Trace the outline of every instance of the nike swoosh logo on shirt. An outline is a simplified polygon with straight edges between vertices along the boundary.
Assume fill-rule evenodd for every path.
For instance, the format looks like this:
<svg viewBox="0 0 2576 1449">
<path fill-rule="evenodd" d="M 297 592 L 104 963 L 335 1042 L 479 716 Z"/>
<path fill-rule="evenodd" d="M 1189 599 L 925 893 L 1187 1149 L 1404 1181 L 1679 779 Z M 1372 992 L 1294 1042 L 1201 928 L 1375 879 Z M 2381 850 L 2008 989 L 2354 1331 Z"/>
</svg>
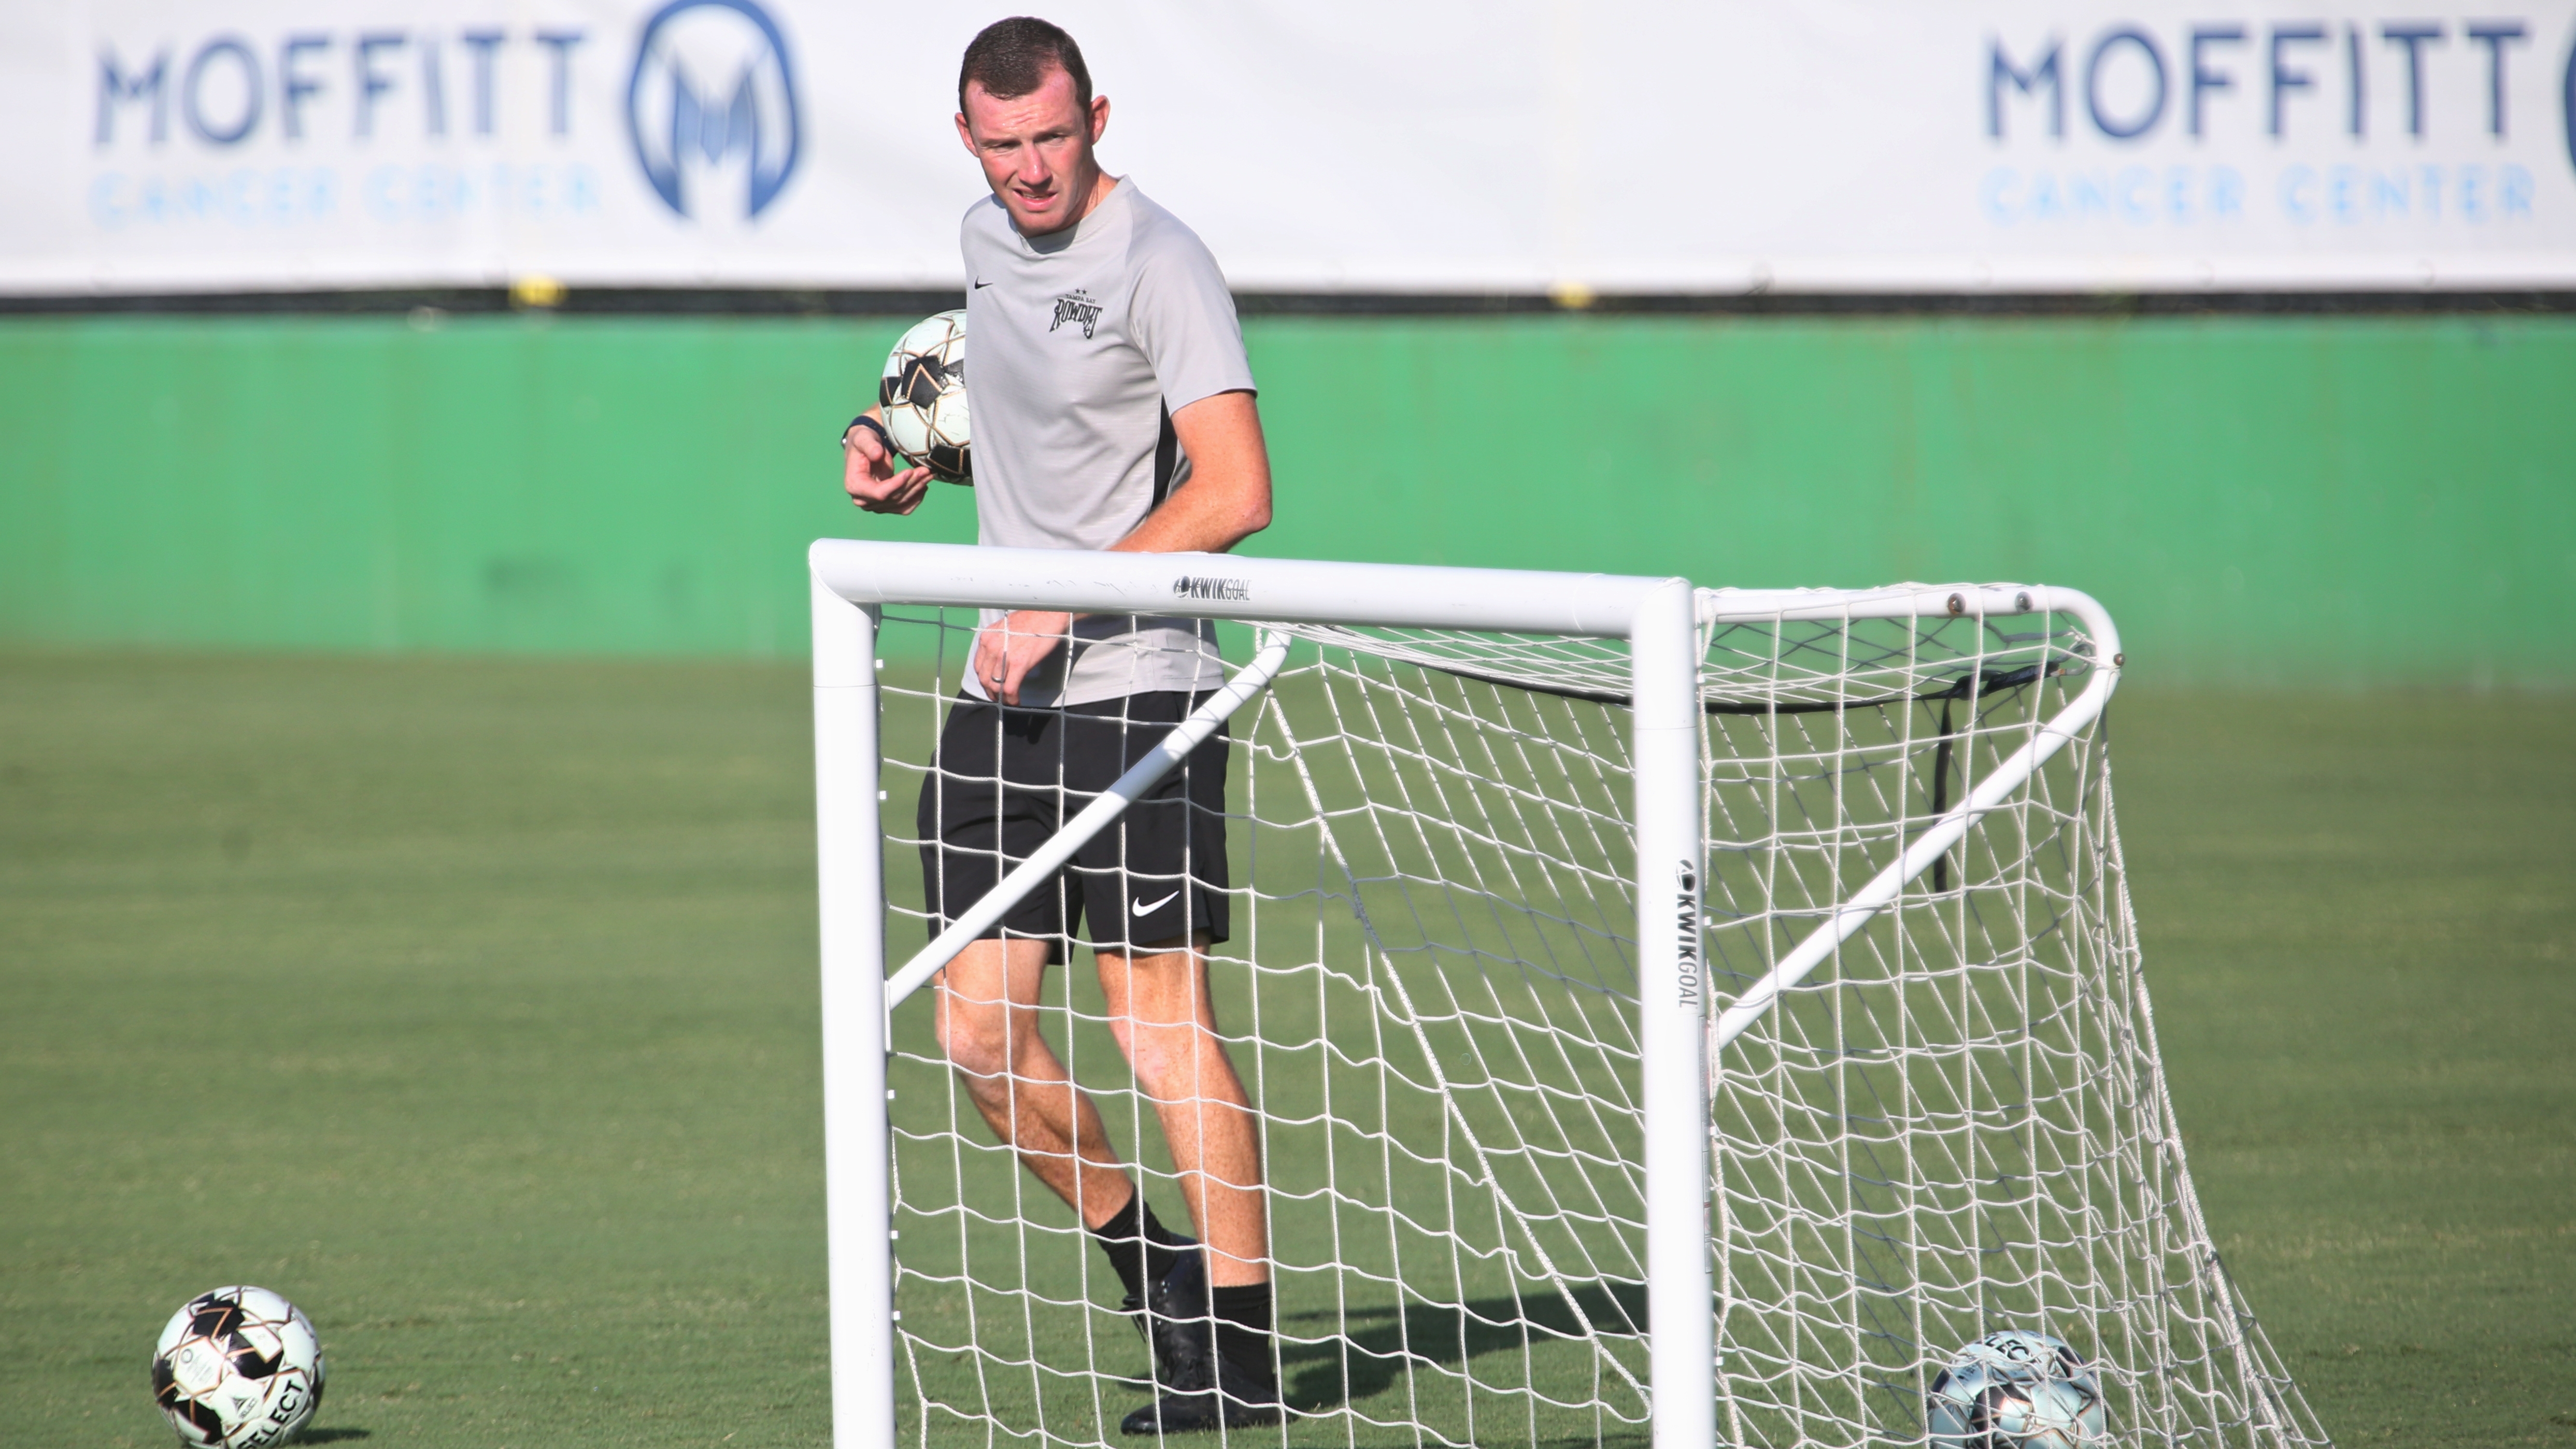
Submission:
<svg viewBox="0 0 2576 1449">
<path fill-rule="evenodd" d="M 1174 899 L 1180 893 L 1176 890 L 1150 903 L 1139 900 L 1131 903 L 1131 911 L 1134 916 L 1141 917 L 1148 914 Z"/>
<path fill-rule="evenodd" d="M 973 289 L 980 290 L 993 284 L 977 278 L 972 285 Z"/>
</svg>

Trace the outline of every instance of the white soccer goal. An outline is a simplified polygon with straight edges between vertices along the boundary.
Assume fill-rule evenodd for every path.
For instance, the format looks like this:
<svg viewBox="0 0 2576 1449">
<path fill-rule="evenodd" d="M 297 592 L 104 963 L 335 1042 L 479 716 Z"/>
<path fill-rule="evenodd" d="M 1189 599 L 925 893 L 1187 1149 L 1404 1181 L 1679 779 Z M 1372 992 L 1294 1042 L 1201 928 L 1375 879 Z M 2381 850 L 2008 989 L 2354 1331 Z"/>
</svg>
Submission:
<svg viewBox="0 0 2576 1449">
<path fill-rule="evenodd" d="M 1229 938 L 1209 956 L 1221 1025 L 1261 1124 L 1288 1424 L 1224 1436 L 1276 1444 L 1922 1444 L 1927 1388 L 1954 1348 L 2000 1327 L 2052 1332 L 2094 1361 L 2118 1444 L 2325 1442 L 2210 1248 L 2158 1067 L 2113 824 L 2100 718 L 2121 662 L 2109 618 L 2075 591 L 2013 587 L 1696 593 L 1676 579 L 820 541 L 812 569 L 835 1443 L 1115 1444 L 1119 1415 L 1150 1398 L 1148 1358 L 1080 1224 L 987 1133 L 933 1044 L 924 981 L 978 918 L 925 947 L 910 808 L 984 607 L 1220 618 L 1235 671 L 1192 722 L 1231 734 Z M 1167 1222 L 1186 1216 L 1082 951 L 1048 979 L 1047 1032 Z M 1064 830 L 1115 818 L 1131 776 Z"/>
</svg>

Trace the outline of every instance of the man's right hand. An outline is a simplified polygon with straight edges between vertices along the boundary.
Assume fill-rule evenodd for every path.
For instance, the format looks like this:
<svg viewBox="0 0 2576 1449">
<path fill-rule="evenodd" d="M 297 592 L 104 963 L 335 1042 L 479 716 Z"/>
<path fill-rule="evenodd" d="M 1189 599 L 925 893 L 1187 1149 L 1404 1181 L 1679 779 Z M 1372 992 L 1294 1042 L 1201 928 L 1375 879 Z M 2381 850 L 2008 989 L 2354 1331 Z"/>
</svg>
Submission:
<svg viewBox="0 0 2576 1449">
<path fill-rule="evenodd" d="M 868 512 L 906 516 L 916 509 L 926 493 L 932 474 L 925 467 L 899 467 L 903 460 L 886 447 L 875 430 L 855 424 L 844 433 L 844 489 L 855 504 Z"/>
</svg>

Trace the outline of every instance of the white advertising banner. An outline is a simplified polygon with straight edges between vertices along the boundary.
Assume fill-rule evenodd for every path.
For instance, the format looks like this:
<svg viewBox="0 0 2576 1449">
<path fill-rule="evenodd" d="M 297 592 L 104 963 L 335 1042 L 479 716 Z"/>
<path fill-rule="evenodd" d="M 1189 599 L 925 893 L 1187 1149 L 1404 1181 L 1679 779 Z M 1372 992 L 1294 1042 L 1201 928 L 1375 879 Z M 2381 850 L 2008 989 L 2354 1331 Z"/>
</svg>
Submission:
<svg viewBox="0 0 2576 1449">
<path fill-rule="evenodd" d="M 1243 291 L 1639 292 L 2576 287 L 2576 0 L 2299 5 L 2222 0 L 1631 0 L 1586 4 L 1262 0 L 1226 5 L 1076 0 L 1045 11 L 1077 35 L 1113 112 L 1103 158 L 1198 229 Z M 0 113 L 15 150 L 0 178 L 0 291 L 15 294 L 483 285 L 543 274 L 572 285 L 940 289 L 959 285 L 956 220 L 982 186 L 950 123 L 958 55 L 987 13 L 847 0 L 72 0 L 0 6 Z"/>
</svg>

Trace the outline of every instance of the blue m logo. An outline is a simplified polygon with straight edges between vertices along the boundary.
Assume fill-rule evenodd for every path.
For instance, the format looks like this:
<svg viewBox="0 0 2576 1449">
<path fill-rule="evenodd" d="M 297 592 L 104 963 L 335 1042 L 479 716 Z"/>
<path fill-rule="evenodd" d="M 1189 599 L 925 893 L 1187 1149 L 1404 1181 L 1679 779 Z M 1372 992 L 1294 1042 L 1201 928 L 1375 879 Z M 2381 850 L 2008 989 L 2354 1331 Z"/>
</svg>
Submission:
<svg viewBox="0 0 2576 1449">
<path fill-rule="evenodd" d="M 2561 84 L 2562 118 L 2569 159 L 2571 167 L 2576 167 L 2576 45 L 2571 45 Z"/>
<path fill-rule="evenodd" d="M 692 189 L 696 182 L 716 183 L 737 168 L 744 173 L 744 218 L 757 217 L 781 192 L 797 165 L 800 143 L 800 121 L 788 49 L 776 22 L 753 0 L 672 0 L 646 21 L 628 87 L 627 119 L 637 158 L 654 191 L 678 215 L 692 215 Z"/>
</svg>

